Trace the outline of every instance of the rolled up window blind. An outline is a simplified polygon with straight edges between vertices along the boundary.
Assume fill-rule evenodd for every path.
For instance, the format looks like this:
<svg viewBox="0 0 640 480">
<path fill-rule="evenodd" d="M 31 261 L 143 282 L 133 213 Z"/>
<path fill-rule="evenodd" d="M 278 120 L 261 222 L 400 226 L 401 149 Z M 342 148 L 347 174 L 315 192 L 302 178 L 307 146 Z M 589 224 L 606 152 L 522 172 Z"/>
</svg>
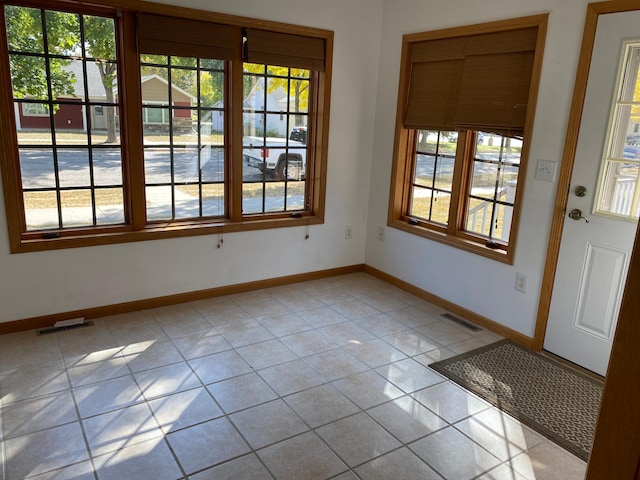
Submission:
<svg viewBox="0 0 640 480">
<path fill-rule="evenodd" d="M 253 63 L 321 71 L 325 71 L 325 40 L 321 38 L 267 31 L 256 29 L 246 29 L 245 61 Z"/>
<path fill-rule="evenodd" d="M 240 60 L 242 56 L 242 32 L 240 27 L 188 19 L 178 18 L 149 14 L 138 14 L 138 45 L 141 53 L 160 55 L 170 55 L 190 57 L 209 58 L 224 60 Z"/>
<path fill-rule="evenodd" d="M 512 136 L 523 136 L 538 32 L 536 27 L 447 39 L 440 39 L 417 42 L 410 46 L 410 82 L 403 124 L 407 128 L 438 130 L 468 130 L 484 131 Z"/>
</svg>

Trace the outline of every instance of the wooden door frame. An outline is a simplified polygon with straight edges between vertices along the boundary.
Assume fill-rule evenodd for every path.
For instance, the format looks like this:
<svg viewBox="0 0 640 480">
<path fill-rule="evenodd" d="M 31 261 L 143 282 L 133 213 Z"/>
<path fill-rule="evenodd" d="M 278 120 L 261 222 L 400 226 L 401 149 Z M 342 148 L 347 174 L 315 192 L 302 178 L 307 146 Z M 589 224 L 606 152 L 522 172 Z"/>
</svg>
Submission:
<svg viewBox="0 0 640 480">
<path fill-rule="evenodd" d="M 588 4 L 585 24 L 568 125 L 563 156 L 559 174 L 556 196 L 544 270 L 532 347 L 535 351 L 541 351 L 544 343 L 561 241 L 576 151 L 586 92 L 594 42 L 599 15 L 604 14 L 640 10 L 640 2 L 636 0 L 611 0 Z"/>
<path fill-rule="evenodd" d="M 611 354 L 594 442 L 588 466 L 586 480 L 607 480 L 613 478 L 620 480 L 640 480 L 640 407 L 638 403 L 640 396 L 640 349 L 640 297 L 637 293 L 640 289 L 640 239 L 637 232 L 630 264 Z M 640 2 L 636 0 L 613 0 L 588 4 L 581 49 L 557 190 L 548 247 L 533 344 L 533 349 L 542 350 L 545 336 L 557 264 L 568 197 L 585 97 L 598 18 L 602 14 L 640 10 Z"/>
</svg>

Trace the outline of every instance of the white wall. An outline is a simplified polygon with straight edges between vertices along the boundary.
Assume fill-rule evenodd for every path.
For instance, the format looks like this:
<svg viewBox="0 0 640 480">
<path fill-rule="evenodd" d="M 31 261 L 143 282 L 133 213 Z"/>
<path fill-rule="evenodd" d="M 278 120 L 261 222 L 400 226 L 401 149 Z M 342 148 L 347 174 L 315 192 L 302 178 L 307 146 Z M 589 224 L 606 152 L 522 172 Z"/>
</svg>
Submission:
<svg viewBox="0 0 640 480">
<path fill-rule="evenodd" d="M 366 263 L 526 335 L 533 335 L 556 188 L 556 184 L 538 180 L 534 176 L 537 159 L 554 160 L 560 165 L 588 0 L 493 0 L 482 2 L 466 0 L 385 0 L 384 9 L 370 190 L 366 253 Z M 550 13 L 548 31 L 525 189 L 515 261 L 513 267 L 387 227 L 385 243 L 377 240 L 378 228 L 386 225 L 398 85 L 402 34 L 412 33 L 543 13 Z M 516 271 L 528 275 L 528 285 L 526 295 L 514 290 Z"/>
<path fill-rule="evenodd" d="M 0 203 L 0 322 L 209 288 L 261 279 L 364 263 L 366 216 L 372 150 L 382 9 L 382 0 L 327 0 L 320 2 L 309 0 L 235 0 L 172 0 L 165 3 L 334 30 L 335 34 L 326 217 L 325 224 L 310 227 L 310 240 L 304 240 L 305 228 L 290 228 L 225 235 L 223 249 L 216 249 L 217 235 L 13 255 L 9 251 L 4 204 Z M 353 225 L 353 240 L 345 240 L 345 225 Z"/>
</svg>

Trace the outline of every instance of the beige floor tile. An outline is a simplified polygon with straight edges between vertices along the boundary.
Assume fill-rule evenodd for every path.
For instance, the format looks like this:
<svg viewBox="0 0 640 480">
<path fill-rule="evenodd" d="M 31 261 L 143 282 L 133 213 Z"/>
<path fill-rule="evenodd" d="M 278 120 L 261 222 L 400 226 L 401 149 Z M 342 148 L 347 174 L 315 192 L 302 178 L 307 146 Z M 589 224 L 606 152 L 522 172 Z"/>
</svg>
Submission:
<svg viewBox="0 0 640 480">
<path fill-rule="evenodd" d="M 457 353 L 445 347 L 441 347 L 443 348 L 438 348 L 412 358 L 426 366 L 430 365 L 432 363 L 447 359 L 458 355 Z"/>
<path fill-rule="evenodd" d="M 294 436 L 308 430 L 307 426 L 283 400 L 275 400 L 270 402 L 235 413 L 229 417 L 253 449 L 258 449 Z"/>
<path fill-rule="evenodd" d="M 79 421 L 73 399 L 69 390 L 53 394 L 13 403 L 5 406 L 2 410 L 3 439 L 19 436 L 61 425 Z"/>
<path fill-rule="evenodd" d="M 4 444 L 4 457 L 9 460 L 5 466 L 5 480 L 23 480 L 29 476 L 39 474 L 77 463 L 88 459 L 88 454 L 79 424 L 78 422 L 56 427 L 7 440 Z"/>
<path fill-rule="evenodd" d="M 394 333 L 384 337 L 382 339 L 408 356 L 412 356 L 428 352 L 441 347 L 442 346 L 432 339 L 412 330 L 405 331 Z"/>
<path fill-rule="evenodd" d="M 257 458 L 254 454 L 249 454 L 229 461 L 218 466 L 188 477 L 192 480 L 273 480 L 272 476 L 264 466 Z"/>
<path fill-rule="evenodd" d="M 186 319 L 157 321 L 159 325 L 167 336 L 172 339 L 175 339 L 208 332 L 211 328 L 210 323 L 197 312 L 194 317 Z"/>
<path fill-rule="evenodd" d="M 424 405 L 432 411 L 450 423 L 454 423 L 477 413 L 491 406 L 487 403 L 450 382 L 444 382 L 413 393 L 412 397 Z"/>
<path fill-rule="evenodd" d="M 402 448 L 377 458 L 357 468 L 356 472 L 362 480 L 377 480 L 400 479 L 441 480 L 441 477 L 407 448 Z"/>
<path fill-rule="evenodd" d="M 204 384 L 209 384 L 247 373 L 252 371 L 251 367 L 234 351 L 230 350 L 203 357 L 197 358 L 188 362 L 191 366 L 197 375 Z"/>
<path fill-rule="evenodd" d="M 280 337 L 302 332 L 315 328 L 305 321 L 299 315 L 292 313 L 273 316 L 267 316 L 261 317 L 258 321 L 274 335 Z"/>
<path fill-rule="evenodd" d="M 122 448 L 153 439 L 162 437 L 162 432 L 154 418 L 150 409 L 146 404 L 139 404 L 82 420 L 91 452 L 93 457 L 116 451 Z"/>
<path fill-rule="evenodd" d="M 5 405 L 12 402 L 31 398 L 70 389 L 70 385 L 64 368 L 61 364 L 48 366 L 36 366 L 18 367 L 14 369 L 3 371 L 0 375 L 0 402 Z"/>
<path fill-rule="evenodd" d="M 317 330 L 311 330 L 283 337 L 280 339 L 284 344 L 300 357 L 311 355 L 334 349 L 339 346 Z"/>
<path fill-rule="evenodd" d="M 188 360 L 213 354 L 228 350 L 232 348 L 226 340 L 222 336 L 218 334 L 216 330 L 211 330 L 203 333 L 173 340 L 173 342 L 181 354 Z"/>
<path fill-rule="evenodd" d="M 156 323 L 152 324 L 146 325 L 137 325 L 127 328 L 113 331 L 113 335 L 120 346 L 125 346 L 137 343 L 153 341 L 154 342 L 161 342 L 166 341 L 169 339 L 160 326 Z"/>
<path fill-rule="evenodd" d="M 376 338 L 374 335 L 361 327 L 354 322 L 342 322 L 344 323 L 333 324 L 319 329 L 319 331 L 335 343 L 341 346 L 345 346 L 353 344 L 357 344 L 372 340 Z"/>
<path fill-rule="evenodd" d="M 245 454 L 251 450 L 227 418 L 223 417 L 172 433 L 166 437 L 184 470 L 189 474 L 218 464 Z"/>
<path fill-rule="evenodd" d="M 80 365 L 68 368 L 68 374 L 72 386 L 76 387 L 95 383 L 122 376 L 129 375 L 130 371 L 124 358 L 119 356 L 105 361 L 98 361 L 91 363 L 85 361 Z"/>
<path fill-rule="evenodd" d="M 294 360 L 299 357 L 295 354 L 278 339 L 273 339 L 239 348 L 236 350 L 252 368 L 256 370 L 272 366 Z"/>
<path fill-rule="evenodd" d="M 436 322 L 438 318 L 435 318 L 427 312 L 415 306 L 409 306 L 391 311 L 387 313 L 390 317 L 402 323 L 408 327 L 413 328 Z"/>
<path fill-rule="evenodd" d="M 405 354 L 396 349 L 381 339 L 377 339 L 366 342 L 349 345 L 347 348 L 354 356 L 372 368 L 374 368 L 407 358 Z"/>
<path fill-rule="evenodd" d="M 373 408 L 367 411 L 372 418 L 391 433 L 404 444 L 409 443 L 436 431 L 449 426 L 446 422 L 418 402 L 407 396 L 405 396 Z"/>
<path fill-rule="evenodd" d="M 326 305 L 321 300 L 309 294 L 300 292 L 294 293 L 296 294 L 284 295 L 276 297 L 279 302 L 286 307 L 289 312 L 298 312 L 315 308 L 321 307 Z"/>
<path fill-rule="evenodd" d="M 516 457 L 509 462 L 512 468 L 529 480 L 536 480 L 544 478 L 546 480 L 582 480 L 586 472 L 586 463 L 577 457 L 557 446 L 549 441 L 545 441 L 526 452 Z"/>
<path fill-rule="evenodd" d="M 406 393 L 410 393 L 445 381 L 446 379 L 438 373 L 431 369 L 411 359 L 405 359 L 377 368 L 376 371 L 385 378 L 401 389 Z"/>
<path fill-rule="evenodd" d="M 212 326 L 216 328 L 233 325 L 240 323 L 249 322 L 253 321 L 253 317 L 243 309 L 237 306 L 234 306 L 229 308 L 208 312 L 203 312 L 203 316 Z"/>
<path fill-rule="evenodd" d="M 264 302 L 257 303 L 244 305 L 243 308 L 245 310 L 254 317 L 257 317 L 269 315 L 280 315 L 285 314 L 291 311 L 284 305 L 278 301 L 271 299 Z"/>
<path fill-rule="evenodd" d="M 72 465 L 37 475 L 29 477 L 29 480 L 95 480 L 94 470 L 92 464 L 88 461 L 84 461 Z"/>
<path fill-rule="evenodd" d="M 372 316 L 356 320 L 357 323 L 364 328 L 375 335 L 379 336 L 383 336 L 402 331 L 407 330 L 409 327 L 385 314 L 378 315 Z"/>
<path fill-rule="evenodd" d="M 263 291 L 259 290 L 245 292 L 229 295 L 226 297 L 228 298 L 237 305 L 242 308 L 246 306 L 264 302 L 273 299 L 268 294 Z"/>
<path fill-rule="evenodd" d="M 329 384 L 325 384 L 283 398 L 291 408 L 309 425 L 313 428 L 329 423 L 354 414 L 360 409 L 356 406 L 334 387 Z"/>
<path fill-rule="evenodd" d="M 140 389 L 131 375 L 73 389 L 76 402 L 81 418 L 85 418 L 136 404 L 145 401 Z"/>
<path fill-rule="evenodd" d="M 38 336 L 34 330 L 25 332 L 21 332 L 10 335 L 6 335 L 0 336 L 0 372 L 13 369 L 20 367 L 25 367 L 33 365 L 46 365 L 59 364 L 63 358 L 55 335 L 44 335 Z"/>
<path fill-rule="evenodd" d="M 179 363 L 134 374 L 135 379 L 147 400 L 157 397 L 192 389 L 203 386 L 201 382 L 186 363 Z"/>
<path fill-rule="evenodd" d="M 313 296 L 317 298 L 325 304 L 328 305 L 334 305 L 336 304 L 350 301 L 355 300 L 355 297 L 348 293 L 343 291 L 343 289 L 339 287 L 332 287 L 325 290 L 312 292 Z"/>
<path fill-rule="evenodd" d="M 324 378 L 316 372 L 302 360 L 297 360 L 264 369 L 259 372 L 262 378 L 281 396 L 292 394 L 325 383 Z"/>
<path fill-rule="evenodd" d="M 369 371 L 350 376 L 333 382 L 333 385 L 355 404 L 362 409 L 367 409 L 394 399 L 404 395 L 402 391 L 396 387 L 374 371 Z"/>
<path fill-rule="evenodd" d="M 166 396 L 149 401 L 149 405 L 157 421 L 164 432 L 168 433 L 188 427 L 220 417 L 224 414 L 205 388 L 197 388 L 195 389 L 186 391 Z"/>
<path fill-rule="evenodd" d="M 370 368 L 363 363 L 345 349 L 337 349 L 306 357 L 304 361 L 324 377 L 326 381 L 331 381 L 335 380 L 368 370 Z"/>
<path fill-rule="evenodd" d="M 94 458 L 96 471 L 100 480 L 121 480 L 125 479 L 146 480 L 174 480 L 183 476 L 171 452 L 162 437 L 131 445 L 111 453 Z"/>
<path fill-rule="evenodd" d="M 344 302 L 336 304 L 331 307 L 346 318 L 350 320 L 354 320 L 366 317 L 377 315 L 381 313 L 379 310 L 368 304 L 360 300 L 354 300 L 352 301 Z"/>
<path fill-rule="evenodd" d="M 472 337 L 470 331 L 465 329 L 445 320 L 416 328 L 416 331 L 434 340 L 443 346 L 448 346 L 454 344 L 458 344 L 463 341 L 468 340 Z"/>
<path fill-rule="evenodd" d="M 250 373 L 209 385 L 208 389 L 226 413 L 231 413 L 261 404 L 279 398 L 270 386 L 255 373 Z"/>
<path fill-rule="evenodd" d="M 492 342 L 487 341 L 477 335 L 466 340 L 456 343 L 451 344 L 447 347 L 458 354 L 466 353 L 467 352 L 487 345 Z"/>
<path fill-rule="evenodd" d="M 299 315 L 308 323 L 314 327 L 321 327 L 346 321 L 348 319 L 329 306 L 324 307 L 321 307 L 299 312 Z"/>
<path fill-rule="evenodd" d="M 254 321 L 220 327 L 217 328 L 218 331 L 230 345 L 236 348 L 272 339 L 275 337 L 272 334 L 255 320 Z"/>
<path fill-rule="evenodd" d="M 502 463 L 487 451 L 452 427 L 448 427 L 430 435 L 409 445 L 411 450 L 435 470 L 447 479 L 468 480 L 486 472 Z"/>
<path fill-rule="evenodd" d="M 483 411 L 456 424 L 457 428 L 491 451 L 488 447 L 496 436 L 509 443 L 507 452 L 515 452 L 517 453 L 528 450 L 546 440 L 543 437 L 510 416 L 496 408 L 492 407 Z M 492 453 L 505 461 L 513 456 L 498 455 L 496 451 Z M 485 438 L 487 443 L 478 440 Z"/>
<path fill-rule="evenodd" d="M 347 465 L 338 458 L 314 432 L 308 432 L 258 451 L 258 454 L 278 480 L 298 480 L 303 478 L 316 479 L 327 479 L 347 470 Z"/>
<path fill-rule="evenodd" d="M 364 413 L 359 413 L 317 429 L 316 431 L 341 459 L 351 467 L 362 464 L 401 446 L 399 442 Z"/>
<path fill-rule="evenodd" d="M 381 312 L 387 312 L 395 310 L 402 308 L 406 306 L 404 302 L 400 299 L 394 296 L 390 293 L 384 293 L 380 295 L 366 296 L 361 298 L 362 301 L 375 308 Z"/>
<path fill-rule="evenodd" d="M 527 478 L 523 476 L 519 473 L 514 470 L 508 465 L 502 465 L 477 478 L 477 480 L 527 480 Z"/>
<path fill-rule="evenodd" d="M 172 364 L 181 362 L 184 360 L 180 353 L 172 343 L 168 341 L 156 341 L 152 340 L 150 341 L 135 343 L 127 346 L 122 352 L 129 367 L 133 372 L 139 372 Z"/>
</svg>

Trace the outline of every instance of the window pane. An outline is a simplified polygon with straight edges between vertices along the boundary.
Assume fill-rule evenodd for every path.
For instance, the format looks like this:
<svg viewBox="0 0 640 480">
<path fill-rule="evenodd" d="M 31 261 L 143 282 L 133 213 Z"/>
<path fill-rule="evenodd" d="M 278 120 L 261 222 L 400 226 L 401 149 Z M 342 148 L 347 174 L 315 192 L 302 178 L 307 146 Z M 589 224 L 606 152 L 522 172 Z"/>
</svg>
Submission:
<svg viewBox="0 0 640 480">
<path fill-rule="evenodd" d="M 243 210 L 244 214 L 297 211 L 305 209 L 307 141 L 306 131 L 307 113 L 308 80 L 299 81 L 291 75 L 293 70 L 288 68 L 250 64 L 245 64 L 245 80 L 243 158 Z M 304 86 L 304 90 L 291 87 L 296 83 Z M 301 75 L 309 75 L 304 71 L 297 71 Z"/>
<path fill-rule="evenodd" d="M 123 186 L 121 163 L 121 152 L 119 148 L 103 148 L 93 150 L 93 159 L 92 157 L 93 166 L 94 184 L 101 186 Z"/>
<path fill-rule="evenodd" d="M 141 61 L 145 158 L 145 179 L 147 187 L 147 217 L 149 221 L 166 220 L 184 220 L 204 217 L 225 215 L 224 193 L 225 189 L 224 134 L 224 120 L 221 100 L 224 96 L 224 71 L 205 71 L 200 69 L 205 64 L 211 68 L 224 66 L 224 62 L 187 57 L 141 55 Z"/>
<path fill-rule="evenodd" d="M 466 231 L 494 240 L 499 240 L 503 243 L 508 243 L 518 178 L 521 148 L 522 144 L 521 140 L 491 134 L 484 132 L 478 132 L 476 149 L 474 157 L 470 194 L 468 199 L 466 227 Z"/>
<path fill-rule="evenodd" d="M 117 88 L 114 22 L 112 18 L 91 17 L 52 10 L 6 7 L 9 41 L 14 51 L 10 58 L 12 87 L 16 116 L 17 135 L 20 146 L 20 162 L 28 229 L 60 228 L 124 222 L 122 192 L 117 203 L 119 212 L 116 216 L 102 215 L 96 208 L 96 171 L 94 162 L 101 155 L 94 145 L 108 143 L 117 145 L 115 115 L 111 115 L 101 124 L 93 121 L 98 115 L 91 107 L 91 102 L 109 105 L 112 110 L 117 107 L 113 92 Z M 114 147 L 110 162 L 111 176 L 121 191 L 122 177 L 121 149 Z M 98 63 L 89 61 L 89 51 L 111 61 Z M 46 34 L 46 52 L 43 47 L 44 30 Z M 93 141 L 89 133 L 94 134 L 100 141 Z"/>
<path fill-rule="evenodd" d="M 31 192 L 25 191 L 23 197 L 25 208 L 25 216 L 27 227 L 27 231 L 31 231 L 43 229 L 59 228 L 58 203 L 56 193 L 52 191 L 35 191 Z"/>
<path fill-rule="evenodd" d="M 111 188 L 107 189 L 95 189 L 95 198 L 97 217 L 97 224 L 103 225 L 110 224 L 124 223 L 125 219 L 124 208 L 124 200 L 122 188 Z"/>
<path fill-rule="evenodd" d="M 640 173 L 640 166 L 636 163 L 630 163 L 610 161 L 606 163 L 598 204 L 598 211 L 637 218 L 639 216 L 637 194 L 638 176 Z"/>
<path fill-rule="evenodd" d="M 94 225 L 93 215 L 94 209 L 90 190 L 62 190 L 60 193 L 60 199 L 62 210 L 62 217 L 63 227 L 77 227 Z"/>
<path fill-rule="evenodd" d="M 89 161 L 89 153 L 88 149 L 57 149 L 57 157 L 59 181 L 61 187 L 87 187 L 91 186 L 90 168 Z"/>
<path fill-rule="evenodd" d="M 448 222 L 451 194 L 452 190 L 455 158 L 457 147 L 457 132 L 443 132 L 422 130 L 417 132 L 416 155 L 414 165 L 410 208 L 409 215 L 446 226 Z"/>
<path fill-rule="evenodd" d="M 48 10 L 45 15 L 47 34 L 47 41 L 49 53 L 53 55 L 63 55 L 68 56 L 77 54 L 81 54 L 78 41 L 81 37 L 80 33 L 79 16 L 75 14 Z"/>
</svg>

